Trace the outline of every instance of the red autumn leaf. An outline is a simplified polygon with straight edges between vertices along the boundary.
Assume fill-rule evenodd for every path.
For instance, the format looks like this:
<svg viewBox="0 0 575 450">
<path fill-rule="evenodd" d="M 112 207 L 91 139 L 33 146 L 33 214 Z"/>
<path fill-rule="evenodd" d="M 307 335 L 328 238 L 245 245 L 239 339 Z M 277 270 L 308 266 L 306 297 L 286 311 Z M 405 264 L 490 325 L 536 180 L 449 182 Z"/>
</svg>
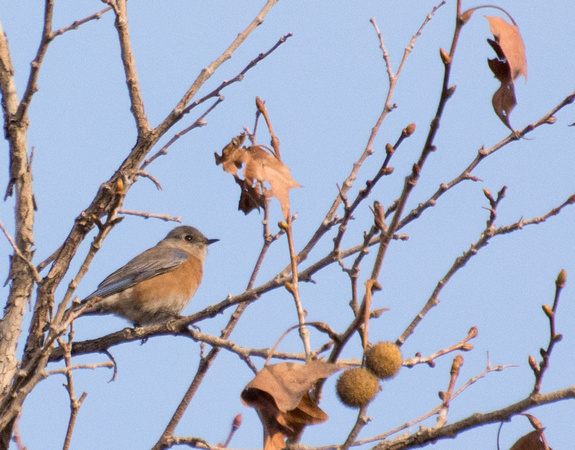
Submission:
<svg viewBox="0 0 575 450">
<path fill-rule="evenodd" d="M 305 426 L 323 422 L 329 418 L 309 397 L 309 390 L 318 380 L 323 379 L 342 368 L 342 366 L 321 361 L 313 361 L 306 364 L 287 363 L 265 366 L 243 390 L 241 395 L 242 403 L 255 408 L 264 428 L 264 450 L 279 450 L 285 448 L 285 438 L 297 436 Z"/>
<path fill-rule="evenodd" d="M 239 207 L 245 214 L 264 206 L 266 197 L 274 196 L 279 200 L 284 217 L 288 219 L 290 206 L 289 199 L 289 192 L 291 188 L 301 187 L 291 176 L 289 168 L 280 160 L 268 152 L 261 146 L 241 147 L 245 139 L 245 134 L 241 134 L 233 139 L 222 151 L 222 155 L 215 154 L 216 164 L 222 164 L 224 170 L 232 175 L 241 188 Z M 238 174 L 238 169 L 243 168 L 243 179 Z"/>
</svg>

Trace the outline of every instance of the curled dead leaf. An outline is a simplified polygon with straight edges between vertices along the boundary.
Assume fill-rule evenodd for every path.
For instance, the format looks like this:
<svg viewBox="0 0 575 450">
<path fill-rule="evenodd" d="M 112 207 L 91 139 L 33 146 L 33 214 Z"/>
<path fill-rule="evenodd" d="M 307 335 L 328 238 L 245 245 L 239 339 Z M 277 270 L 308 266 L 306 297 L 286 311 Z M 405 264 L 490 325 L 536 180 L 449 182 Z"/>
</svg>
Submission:
<svg viewBox="0 0 575 450">
<path fill-rule="evenodd" d="M 318 380 L 326 378 L 333 373 L 340 370 L 343 366 L 322 361 L 312 361 L 306 364 L 286 363 L 265 366 L 248 384 L 241 393 L 241 399 L 244 404 L 255 408 L 264 428 L 264 450 L 282 450 L 285 446 L 285 438 L 297 436 L 305 426 L 323 422 L 329 418 L 309 396 L 309 390 Z"/>
<path fill-rule="evenodd" d="M 521 35 L 517 26 L 509 23 L 503 19 L 498 17 L 492 17 L 486 16 L 490 26 L 490 30 L 494 36 L 496 44 L 499 46 L 503 57 L 498 54 L 499 59 L 505 59 L 509 65 L 511 78 L 513 82 L 522 74 L 527 80 L 527 63 L 525 53 L 525 47 Z"/>
<path fill-rule="evenodd" d="M 498 59 L 488 59 L 488 64 L 495 77 L 500 81 L 501 85 L 498 90 L 494 93 L 492 100 L 493 107 L 500 120 L 509 128 L 513 131 L 509 118 L 511 112 L 517 104 L 514 87 L 514 80 L 522 74 L 527 79 L 527 66 L 525 54 L 525 49 L 521 35 L 517 26 L 509 23 L 498 17 L 486 17 L 490 25 L 490 29 L 494 36 L 494 40 L 488 39 L 488 42 L 494 50 Z"/>
<path fill-rule="evenodd" d="M 523 436 L 514 443 L 510 450 L 544 450 L 547 448 L 544 443 L 541 439 L 541 434 L 537 431 L 533 431 Z"/>
<path fill-rule="evenodd" d="M 245 134 L 241 134 L 233 139 L 222 151 L 222 156 L 215 153 L 216 165 L 222 164 L 223 170 L 233 175 L 236 183 L 240 185 L 241 191 L 240 199 L 238 208 L 246 214 L 265 205 L 265 199 L 271 196 L 276 197 L 280 203 L 284 217 L 288 219 L 290 206 L 289 199 L 289 191 L 293 188 L 301 187 L 291 176 L 289 168 L 280 160 L 260 146 L 256 145 L 248 147 L 241 147 L 245 139 Z M 243 166 L 243 178 L 237 173 Z"/>
</svg>

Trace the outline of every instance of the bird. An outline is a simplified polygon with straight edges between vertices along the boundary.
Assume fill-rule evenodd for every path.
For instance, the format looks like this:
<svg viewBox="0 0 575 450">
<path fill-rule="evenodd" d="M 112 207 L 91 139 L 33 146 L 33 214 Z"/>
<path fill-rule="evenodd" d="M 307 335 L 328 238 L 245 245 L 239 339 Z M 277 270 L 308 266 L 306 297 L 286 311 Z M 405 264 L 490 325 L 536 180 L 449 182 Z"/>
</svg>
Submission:
<svg viewBox="0 0 575 450">
<path fill-rule="evenodd" d="M 80 302 L 81 306 L 91 301 L 95 303 L 87 308 L 81 315 L 89 315 L 112 314 L 126 319 L 136 326 L 156 324 L 178 317 L 189 303 L 196 292 L 202 280 L 204 262 L 207 252 L 207 247 L 219 239 L 208 239 L 197 229 L 191 226 L 178 226 L 171 231 L 158 244 L 135 257 L 122 267 L 111 274 L 100 283 L 95 291 Z"/>
</svg>

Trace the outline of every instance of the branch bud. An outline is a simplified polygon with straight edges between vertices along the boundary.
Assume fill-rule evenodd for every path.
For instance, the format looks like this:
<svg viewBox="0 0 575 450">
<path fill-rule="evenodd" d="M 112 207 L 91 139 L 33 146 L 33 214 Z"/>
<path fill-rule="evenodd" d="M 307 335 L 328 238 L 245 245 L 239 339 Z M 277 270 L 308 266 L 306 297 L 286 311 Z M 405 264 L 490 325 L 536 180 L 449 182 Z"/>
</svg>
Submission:
<svg viewBox="0 0 575 450">
<path fill-rule="evenodd" d="M 289 227 L 287 223 L 283 221 L 279 221 L 281 222 L 278 222 L 278 227 L 282 230 L 287 232 Z"/>
<path fill-rule="evenodd" d="M 440 55 L 444 65 L 447 65 L 451 63 L 451 58 L 444 49 L 440 48 Z"/>
<path fill-rule="evenodd" d="M 463 356 L 461 354 L 457 354 L 453 361 L 450 373 L 453 377 L 459 373 L 460 368 L 463 364 L 464 360 Z"/>
<path fill-rule="evenodd" d="M 467 23 L 471 17 L 474 11 L 473 9 L 469 9 L 461 14 L 459 17 L 460 22 L 462 25 Z"/>
<path fill-rule="evenodd" d="M 475 338 L 478 334 L 478 328 L 475 326 L 474 326 L 469 329 L 467 338 L 470 339 Z"/>
<path fill-rule="evenodd" d="M 550 116 L 546 121 L 547 124 L 552 124 L 556 123 L 557 120 L 556 117 L 552 116 Z"/>
<path fill-rule="evenodd" d="M 446 92 L 447 98 L 449 98 L 454 94 L 456 87 L 456 85 L 453 85 L 449 87 Z"/>
<path fill-rule="evenodd" d="M 562 288 L 564 287 L 566 283 L 567 275 L 565 269 L 562 269 L 559 274 L 557 278 L 555 283 L 557 288 Z"/>
<path fill-rule="evenodd" d="M 389 143 L 387 143 L 385 147 L 386 153 L 388 155 L 389 155 L 393 154 L 395 150 L 393 146 Z"/>
<path fill-rule="evenodd" d="M 285 282 L 284 286 L 289 293 L 294 294 L 294 288 L 291 282 Z"/>
<path fill-rule="evenodd" d="M 544 312 L 547 316 L 549 318 L 553 318 L 554 314 L 554 313 L 552 309 L 549 305 L 545 304 L 541 306 Z"/>
<path fill-rule="evenodd" d="M 534 373 L 537 375 L 539 374 L 540 370 L 536 361 L 534 357 L 530 355 L 529 354 L 528 361 L 530 366 Z"/>
<path fill-rule="evenodd" d="M 233 421 L 232 428 L 232 429 L 236 430 L 241 426 L 242 422 L 242 415 L 241 413 L 236 415 Z"/>
<path fill-rule="evenodd" d="M 404 137 L 408 137 L 414 133 L 416 127 L 415 123 L 410 123 L 407 127 L 402 130 L 402 134 Z"/>
</svg>

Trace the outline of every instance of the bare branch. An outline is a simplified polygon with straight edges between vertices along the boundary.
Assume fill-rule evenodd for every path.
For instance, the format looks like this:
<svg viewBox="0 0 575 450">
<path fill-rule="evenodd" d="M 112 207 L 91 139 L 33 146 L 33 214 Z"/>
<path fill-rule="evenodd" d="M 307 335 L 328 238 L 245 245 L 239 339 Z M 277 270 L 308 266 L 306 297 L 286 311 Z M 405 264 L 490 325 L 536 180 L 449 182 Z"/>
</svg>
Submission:
<svg viewBox="0 0 575 450">
<path fill-rule="evenodd" d="M 165 221 L 171 221 L 181 223 L 182 221 L 181 217 L 176 217 L 168 215 L 134 211 L 120 209 L 117 214 L 129 215 L 133 215 L 142 217 L 146 219 L 152 218 L 156 218 Z"/>
<path fill-rule="evenodd" d="M 565 207 L 572 204 L 575 200 L 575 196 L 572 196 L 558 207 L 554 208 L 543 216 L 537 217 L 530 219 L 523 219 L 510 225 L 495 229 L 492 222 L 488 221 L 487 225 L 477 242 L 471 244 L 468 250 L 464 252 L 462 256 L 456 258 L 453 264 L 446 274 L 437 284 L 433 292 L 423 308 L 397 340 L 397 344 L 403 344 L 408 337 L 413 333 L 416 327 L 430 310 L 439 303 L 439 294 L 443 288 L 457 271 L 466 265 L 469 260 L 478 253 L 479 250 L 487 245 L 490 240 L 495 236 L 506 234 L 519 230 L 528 225 L 538 224 L 559 213 Z"/>
<path fill-rule="evenodd" d="M 83 19 L 74 21 L 73 23 L 67 26 L 53 32 L 52 34 L 54 38 L 63 34 L 69 31 L 78 29 L 82 25 L 88 22 L 101 19 L 104 13 L 105 13 L 113 9 L 109 6 Z"/>
<path fill-rule="evenodd" d="M 13 249 L 17 256 L 21 258 L 26 264 L 29 268 L 36 282 L 38 283 L 42 280 L 36 268 L 29 259 L 27 259 L 16 245 L 14 241 L 11 237 L 0 220 L 0 228 L 6 237 Z"/>
<path fill-rule="evenodd" d="M 131 105 L 131 110 L 137 125 L 138 131 L 138 136 L 141 137 L 151 131 L 151 127 L 146 116 L 138 75 L 136 69 L 135 59 L 129 34 L 127 14 L 127 0 L 116 0 L 111 6 L 116 14 L 116 19 L 115 24 L 119 37 L 122 61 L 125 73 Z"/>
<path fill-rule="evenodd" d="M 200 88 L 226 60 L 230 59 L 232 55 L 247 38 L 263 21 L 266 16 L 278 0 L 268 0 L 262 9 L 247 27 L 244 31 L 240 32 L 236 38 L 225 51 L 208 66 L 201 71 L 199 75 L 177 105 L 160 125 L 155 130 L 159 135 L 163 134 L 177 121 L 182 117 L 188 104 L 196 94 Z"/>
</svg>

